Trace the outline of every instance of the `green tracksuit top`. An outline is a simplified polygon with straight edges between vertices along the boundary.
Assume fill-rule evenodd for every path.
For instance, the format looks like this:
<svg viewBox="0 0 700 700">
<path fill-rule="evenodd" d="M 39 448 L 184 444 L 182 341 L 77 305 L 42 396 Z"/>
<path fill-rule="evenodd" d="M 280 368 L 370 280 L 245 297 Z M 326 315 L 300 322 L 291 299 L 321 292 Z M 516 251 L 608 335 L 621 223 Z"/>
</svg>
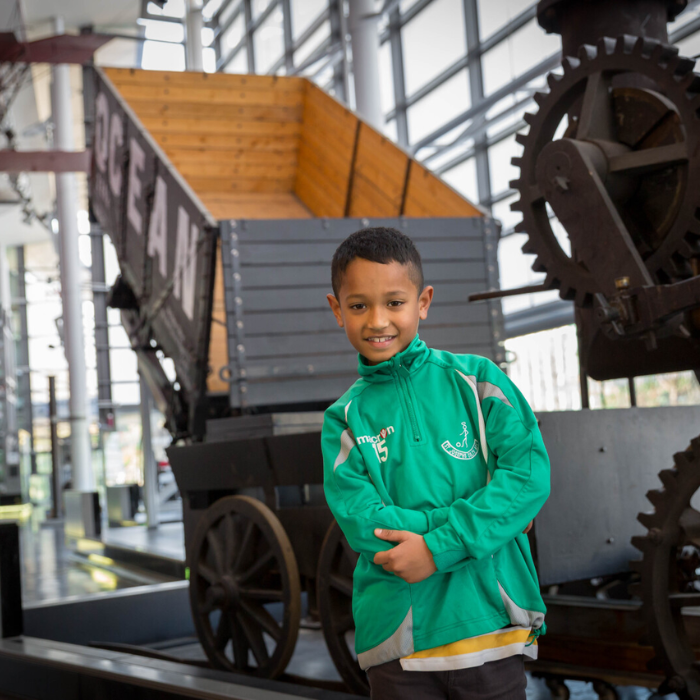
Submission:
<svg viewBox="0 0 700 700">
<path fill-rule="evenodd" d="M 356 649 L 361 667 L 365 668 L 445 644 L 494 631 L 512 624 L 530 627 L 538 634 L 544 631 L 544 607 L 527 537 L 521 532 L 536 515 L 549 495 L 549 461 L 533 412 L 517 388 L 497 366 L 483 356 L 457 355 L 428 348 L 417 335 L 407 349 L 385 362 L 370 367 L 360 355 L 359 379 L 325 414 L 322 435 L 325 498 L 352 548 L 361 555 L 354 573 L 353 614 L 356 625 Z M 374 554 L 394 546 L 373 534 L 376 527 L 422 533 L 438 570 L 423 582 L 409 584 L 373 563 Z"/>
</svg>

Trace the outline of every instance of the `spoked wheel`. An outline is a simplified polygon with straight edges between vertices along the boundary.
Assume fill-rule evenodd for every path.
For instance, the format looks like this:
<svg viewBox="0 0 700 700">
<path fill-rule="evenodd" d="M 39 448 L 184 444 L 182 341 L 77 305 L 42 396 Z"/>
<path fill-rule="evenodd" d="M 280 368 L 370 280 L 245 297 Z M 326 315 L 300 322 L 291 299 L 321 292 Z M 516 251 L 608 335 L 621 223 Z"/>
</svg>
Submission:
<svg viewBox="0 0 700 700">
<path fill-rule="evenodd" d="M 369 686 L 365 672 L 361 669 L 351 648 L 355 626 L 352 614 L 353 573 L 359 557 L 350 547 L 338 524 L 334 520 L 326 535 L 320 552 L 317 579 L 318 608 L 324 635 L 329 652 L 337 669 L 345 683 L 352 692 L 363 695 L 369 695 Z"/>
<path fill-rule="evenodd" d="M 629 563 L 631 567 L 641 573 L 641 589 L 644 614 L 650 638 L 656 652 L 653 665 L 665 672 L 667 679 L 659 690 L 663 693 L 675 692 L 684 700 L 700 700 L 700 666 L 694 648 L 698 643 L 686 630 L 682 609 L 689 607 L 700 608 L 700 587 L 698 550 L 700 550 L 700 515 L 695 497 L 700 488 L 700 438 L 695 438 L 687 451 L 674 454 L 674 468 L 659 473 L 664 489 L 650 491 L 647 495 L 654 507 L 654 513 L 640 513 L 638 519 L 648 530 L 647 535 L 632 538 L 632 544 L 644 554 L 642 560 Z"/>
<path fill-rule="evenodd" d="M 230 496 L 221 499 L 208 508 L 198 525 L 193 541 L 190 566 L 190 600 L 193 617 L 199 639 L 210 661 L 219 668 L 273 679 L 283 673 L 293 653 L 298 634 L 301 612 L 300 579 L 296 559 L 287 535 L 275 514 L 262 502 L 246 496 Z"/>
</svg>

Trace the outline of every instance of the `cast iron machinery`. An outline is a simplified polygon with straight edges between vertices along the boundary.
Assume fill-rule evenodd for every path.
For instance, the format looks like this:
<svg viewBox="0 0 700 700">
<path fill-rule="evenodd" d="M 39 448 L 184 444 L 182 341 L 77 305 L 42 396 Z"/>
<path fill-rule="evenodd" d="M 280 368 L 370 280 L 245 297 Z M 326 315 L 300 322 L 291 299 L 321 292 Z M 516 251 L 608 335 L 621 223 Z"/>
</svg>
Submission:
<svg viewBox="0 0 700 700">
<path fill-rule="evenodd" d="M 520 178 L 512 183 L 521 197 L 512 207 L 524 216 L 516 231 L 528 234 L 522 251 L 536 256 L 532 269 L 545 274 L 544 289 L 558 289 L 561 297 L 575 302 L 585 406 L 586 375 L 600 380 L 700 368 L 700 200 L 696 190 L 700 168 L 700 77 L 692 71 L 696 61 L 681 57 L 669 42 L 666 26 L 686 5 L 685 1 L 599 2 L 543 0 L 538 7 L 538 20 L 546 30 L 563 34 L 563 71 L 548 75 L 549 92 L 534 95 L 539 111 L 525 116 L 530 132 L 516 137 L 525 150 L 512 162 L 520 168 Z M 673 456 L 674 467 L 660 472 L 663 488 L 646 494 L 654 511 L 638 515 L 648 534 L 632 539 L 643 558 L 630 564 L 641 576 L 642 612 L 656 657 L 649 665 L 667 675 L 660 692 L 675 692 L 684 698 L 700 699 L 700 663 L 681 611 L 700 605 L 699 569 L 700 517 L 695 498 L 700 485 L 700 440 L 696 438 L 688 449 Z"/>
</svg>

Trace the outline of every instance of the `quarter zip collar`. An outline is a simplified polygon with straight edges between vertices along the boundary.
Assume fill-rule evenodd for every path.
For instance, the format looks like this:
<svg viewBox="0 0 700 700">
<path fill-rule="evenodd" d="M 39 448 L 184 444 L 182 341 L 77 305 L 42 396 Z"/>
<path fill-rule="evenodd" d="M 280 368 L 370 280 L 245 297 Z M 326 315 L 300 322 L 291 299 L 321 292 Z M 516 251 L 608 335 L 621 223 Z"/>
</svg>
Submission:
<svg viewBox="0 0 700 700">
<path fill-rule="evenodd" d="M 369 365 L 364 356 L 359 355 L 358 372 L 365 380 L 372 382 L 380 382 L 390 380 L 401 368 L 405 373 L 412 374 L 418 370 L 426 361 L 430 352 L 426 344 L 416 335 L 407 348 L 388 360 L 375 365 Z"/>
</svg>

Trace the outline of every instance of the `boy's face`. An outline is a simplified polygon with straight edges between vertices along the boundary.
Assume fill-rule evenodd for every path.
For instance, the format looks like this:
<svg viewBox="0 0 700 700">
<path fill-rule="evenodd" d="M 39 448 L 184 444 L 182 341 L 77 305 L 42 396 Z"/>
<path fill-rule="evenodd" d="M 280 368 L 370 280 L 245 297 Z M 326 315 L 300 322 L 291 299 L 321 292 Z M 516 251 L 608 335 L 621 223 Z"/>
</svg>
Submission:
<svg viewBox="0 0 700 700">
<path fill-rule="evenodd" d="M 420 293 L 409 274 L 409 266 L 393 261 L 387 264 L 376 263 L 357 257 L 346 267 L 338 299 L 330 293 L 327 297 L 339 326 L 345 329 L 348 338 L 353 347 L 373 365 L 387 360 L 408 347 L 418 331 L 419 320 L 426 320 L 434 289 L 429 285 Z"/>
</svg>

